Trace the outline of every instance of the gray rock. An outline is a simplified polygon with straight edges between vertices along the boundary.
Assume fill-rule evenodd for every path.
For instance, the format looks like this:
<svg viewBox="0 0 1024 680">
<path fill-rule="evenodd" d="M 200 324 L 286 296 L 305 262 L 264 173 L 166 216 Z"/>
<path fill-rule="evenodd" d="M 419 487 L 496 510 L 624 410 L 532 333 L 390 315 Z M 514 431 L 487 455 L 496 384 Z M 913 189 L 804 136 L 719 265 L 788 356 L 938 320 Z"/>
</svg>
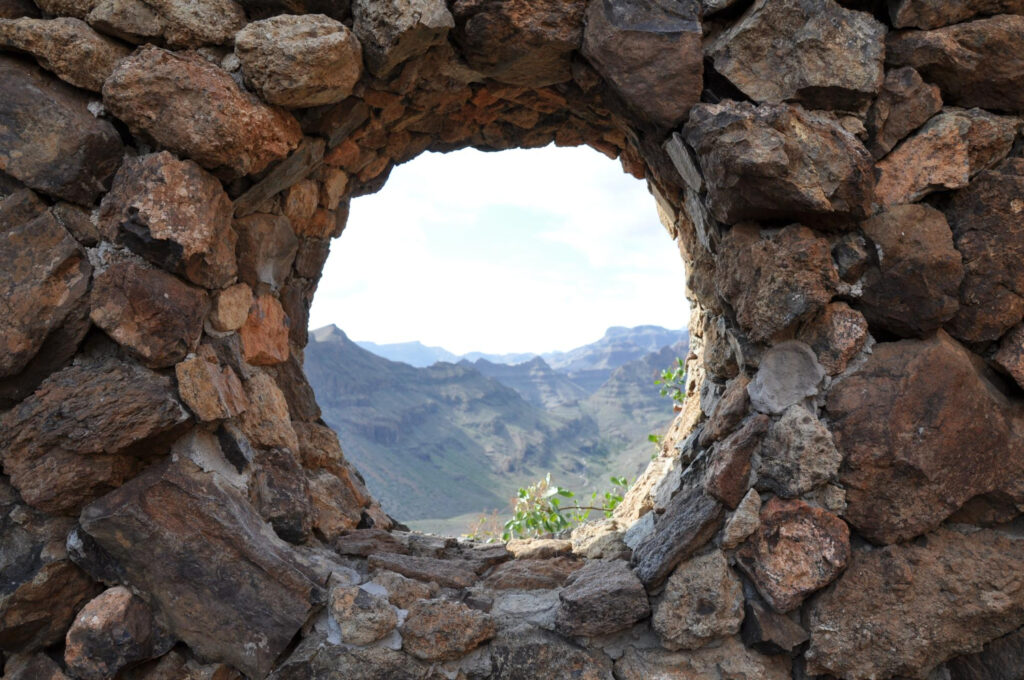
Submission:
<svg viewBox="0 0 1024 680">
<path fill-rule="evenodd" d="M 330 614 L 339 627 L 341 641 L 346 644 L 359 645 L 368 645 L 382 638 L 395 628 L 398 622 L 398 617 L 394 607 L 383 597 L 374 594 L 364 587 L 339 585 L 331 589 L 329 599 Z"/>
<path fill-rule="evenodd" d="M 279 664 L 268 680 L 364 680 L 440 680 L 442 676 L 431 672 L 429 667 L 401 652 L 378 646 L 362 648 L 331 644 L 323 634 L 314 634 L 304 638 L 290 655 Z"/>
<path fill-rule="evenodd" d="M 611 663 L 607 656 L 598 651 L 584 648 L 565 640 L 557 635 L 526 626 L 503 630 L 491 644 L 493 664 L 492 680 L 535 680 L 539 678 L 571 678 L 575 680 L 612 680 Z"/>
<path fill-rule="evenodd" d="M 731 680 L 791 680 L 789 655 L 766 656 L 747 648 L 734 637 L 728 637 L 718 646 L 706 646 L 694 651 L 672 652 L 657 648 L 647 649 L 629 648 L 623 657 L 615 662 L 615 677 L 619 680 L 650 680 L 654 679 L 703 680 L 714 678 L 727 678 Z"/>
<path fill-rule="evenodd" d="M 1024 680 L 1024 628 L 987 643 L 981 651 L 952 659 L 947 663 L 951 680 Z"/>
<path fill-rule="evenodd" d="M 1024 3 L 1019 0 L 961 0 L 957 2 L 946 2 L 942 0 L 892 0 L 889 4 L 889 14 L 895 27 L 901 28 L 912 27 L 922 29 L 932 29 L 963 22 L 979 15 L 1024 14 Z"/>
<path fill-rule="evenodd" d="M 667 582 L 663 596 L 654 609 L 651 625 L 661 638 L 663 646 L 672 650 L 700 648 L 716 638 L 737 634 L 744 617 L 743 590 L 739 577 L 730 569 L 723 553 L 717 549 L 681 563 Z"/>
<path fill-rule="evenodd" d="M 721 539 L 721 546 L 725 549 L 731 549 L 736 547 L 757 530 L 760 524 L 759 514 L 761 507 L 761 498 L 756 490 L 751 489 L 746 495 L 731 515 L 726 520 Z"/>
<path fill-rule="evenodd" d="M 449 30 L 456 25 L 452 16 L 443 0 L 355 0 L 352 7 L 354 21 L 353 29 L 363 46 L 363 55 L 369 71 L 376 77 L 387 78 L 398 65 L 424 53 L 433 46 L 445 44 Z"/>
<path fill-rule="evenodd" d="M 808 633 L 796 622 L 788 616 L 780 614 L 760 602 L 755 598 L 747 599 L 741 635 L 744 644 L 751 648 L 766 654 L 787 654 L 809 639 Z"/>
<path fill-rule="evenodd" d="M 510 617 L 547 630 L 555 630 L 556 620 L 561 604 L 558 590 L 531 590 L 526 592 L 514 591 L 507 591 L 496 595 L 490 613 L 498 620 Z"/>
<path fill-rule="evenodd" d="M 654 533 L 633 552 L 633 562 L 637 575 L 647 588 L 654 588 L 661 584 L 678 564 L 692 555 L 712 538 L 722 524 L 723 506 L 717 501 L 705 495 L 701 487 L 694 486 L 677 494 L 669 503 L 664 513 L 656 522 Z"/>
<path fill-rule="evenodd" d="M 773 425 L 760 446 L 761 462 L 758 472 L 757 488 L 772 491 L 783 498 L 792 498 L 808 492 L 836 477 L 842 460 L 841 454 L 837 451 L 830 432 L 815 415 L 799 404 L 789 407 Z"/>
<path fill-rule="evenodd" d="M 132 43 L 141 44 L 158 39 L 164 31 L 165 22 L 153 8 L 140 0 L 100 0 L 86 17 L 88 23 L 99 31 Z"/>
<path fill-rule="evenodd" d="M 790 407 L 818 394 L 825 372 L 810 347 L 800 341 L 786 341 L 774 346 L 766 352 L 761 361 L 759 370 L 747 389 L 753 408 L 763 413 L 774 415 L 780 415 Z"/>
<path fill-rule="evenodd" d="M 594 560 L 570 576 L 570 584 L 560 592 L 561 605 L 556 616 L 556 627 L 561 633 L 572 636 L 595 636 L 608 634 L 627 628 L 650 614 L 650 607 L 644 587 L 624 560 Z"/>
</svg>

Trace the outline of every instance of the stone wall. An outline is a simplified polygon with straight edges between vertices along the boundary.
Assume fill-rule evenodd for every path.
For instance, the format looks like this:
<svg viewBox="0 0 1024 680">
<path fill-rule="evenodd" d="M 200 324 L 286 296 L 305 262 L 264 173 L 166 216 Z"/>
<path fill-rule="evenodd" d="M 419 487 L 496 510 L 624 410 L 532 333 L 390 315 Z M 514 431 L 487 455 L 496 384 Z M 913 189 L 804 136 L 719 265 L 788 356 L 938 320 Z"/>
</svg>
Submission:
<svg viewBox="0 0 1024 680">
<path fill-rule="evenodd" d="M 1024 153 L 1024 7 L 1019 0 L 701 0 L 200 0 L 0 0 L 0 263 L 3 309 L 0 319 L 0 657 L 4 679 L 501 678 L 780 680 L 788 678 L 1002 680 L 1024 678 L 1024 410 Z M 332 239 L 343 233 L 350 199 L 381 189 L 392 167 L 426 150 L 527 147 L 587 144 L 646 181 L 686 264 L 692 310 L 688 400 L 658 456 L 612 518 L 563 537 L 500 547 L 407 533 L 375 503 L 324 423 L 301 369 L 309 306 Z"/>
</svg>

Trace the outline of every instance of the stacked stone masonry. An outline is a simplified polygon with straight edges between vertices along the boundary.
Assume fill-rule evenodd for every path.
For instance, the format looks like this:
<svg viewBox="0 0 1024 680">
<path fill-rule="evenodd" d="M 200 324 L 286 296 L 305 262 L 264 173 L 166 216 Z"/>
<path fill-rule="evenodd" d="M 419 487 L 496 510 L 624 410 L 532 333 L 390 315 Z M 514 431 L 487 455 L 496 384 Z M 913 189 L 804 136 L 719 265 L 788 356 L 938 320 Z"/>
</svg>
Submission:
<svg viewBox="0 0 1024 680">
<path fill-rule="evenodd" d="M 0 664 L 4 680 L 337 679 L 1020 680 L 1024 677 L 1024 61 L 1024 4 L 1017 0 L 64 0 L 0 0 Z M 686 264 L 692 313 L 687 400 L 660 452 L 612 518 L 553 539 L 485 545 L 408 533 L 375 502 L 321 416 L 302 369 L 308 312 L 331 241 L 343 233 L 351 199 L 380 190 L 392 168 L 428 150 L 532 148 L 587 144 L 645 181 Z"/>
</svg>

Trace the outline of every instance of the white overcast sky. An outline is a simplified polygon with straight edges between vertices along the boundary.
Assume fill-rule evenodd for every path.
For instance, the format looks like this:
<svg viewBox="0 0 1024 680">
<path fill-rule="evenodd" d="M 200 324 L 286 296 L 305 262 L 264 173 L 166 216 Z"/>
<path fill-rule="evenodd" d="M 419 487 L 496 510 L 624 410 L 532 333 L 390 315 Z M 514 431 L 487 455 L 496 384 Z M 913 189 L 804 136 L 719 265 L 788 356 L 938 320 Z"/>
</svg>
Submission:
<svg viewBox="0 0 1024 680">
<path fill-rule="evenodd" d="M 586 147 L 551 148 L 485 153 L 470 149 L 446 154 L 427 153 L 394 170 L 381 192 L 353 200 L 347 230 L 334 243 L 311 310 L 310 328 L 335 323 L 353 339 L 387 343 L 418 340 L 460 354 L 472 351 L 499 353 L 565 350 L 597 340 L 609 326 L 658 325 L 681 329 L 687 321 L 683 266 L 678 250 L 658 220 L 655 203 L 643 182 L 623 173 L 619 164 Z"/>
</svg>

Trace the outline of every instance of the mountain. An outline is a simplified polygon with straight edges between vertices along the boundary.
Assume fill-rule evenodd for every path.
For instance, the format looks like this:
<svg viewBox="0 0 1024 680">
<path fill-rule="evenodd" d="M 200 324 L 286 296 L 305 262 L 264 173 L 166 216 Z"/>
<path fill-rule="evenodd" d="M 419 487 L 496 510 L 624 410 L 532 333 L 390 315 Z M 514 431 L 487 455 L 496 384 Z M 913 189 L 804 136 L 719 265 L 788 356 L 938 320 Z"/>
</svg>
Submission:
<svg viewBox="0 0 1024 680">
<path fill-rule="evenodd" d="M 532 360 L 513 365 L 492 362 L 484 359 L 478 359 L 473 363 L 463 360 L 462 364 L 473 366 L 479 373 L 494 379 L 515 390 L 525 399 L 536 406 L 543 408 L 549 408 L 574 403 L 588 396 L 589 392 L 566 376 L 554 370 L 540 357 L 535 356 Z"/>
<path fill-rule="evenodd" d="M 430 366 L 437 362 L 456 362 L 461 358 L 440 347 L 432 346 L 427 346 L 417 341 L 412 342 L 385 344 L 379 344 L 367 341 L 359 341 L 356 345 L 379 356 L 390 360 L 404 363 L 416 367 L 425 367 Z"/>
</svg>

